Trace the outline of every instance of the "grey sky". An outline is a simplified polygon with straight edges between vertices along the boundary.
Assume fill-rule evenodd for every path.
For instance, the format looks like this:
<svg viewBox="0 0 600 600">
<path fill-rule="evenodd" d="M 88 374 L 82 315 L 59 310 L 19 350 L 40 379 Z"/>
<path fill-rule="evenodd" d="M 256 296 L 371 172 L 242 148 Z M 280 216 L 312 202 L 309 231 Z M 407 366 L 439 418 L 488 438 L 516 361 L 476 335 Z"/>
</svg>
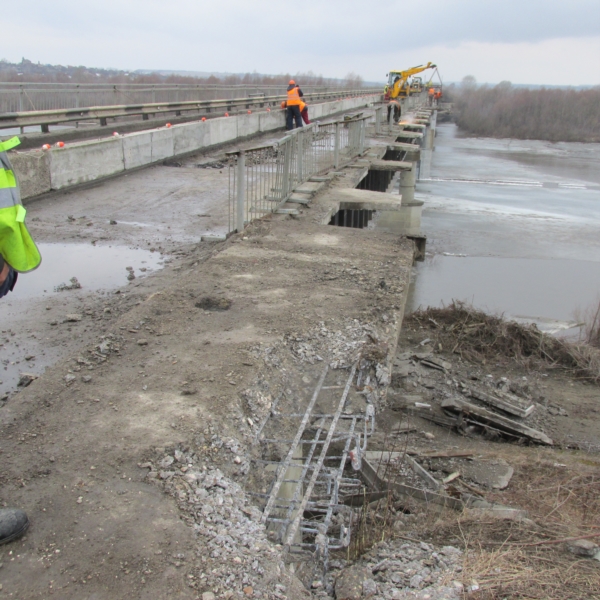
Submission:
<svg viewBox="0 0 600 600">
<path fill-rule="evenodd" d="M 186 70 L 272 73 L 309 71 L 339 78 L 354 70 L 368 80 L 381 80 L 389 68 L 403 68 L 431 60 L 437 63 L 445 80 L 458 80 L 470 73 L 480 81 L 510 80 L 516 83 L 581 84 L 600 84 L 600 0 L 490 0 L 303 0 L 297 3 L 270 0 L 211 2 L 200 0 L 107 0 L 93 5 L 73 0 L 23 0 L 3 13 L 3 41 L 0 56 L 15 62 L 23 56 L 35 61 L 128 69 L 145 68 Z"/>
</svg>

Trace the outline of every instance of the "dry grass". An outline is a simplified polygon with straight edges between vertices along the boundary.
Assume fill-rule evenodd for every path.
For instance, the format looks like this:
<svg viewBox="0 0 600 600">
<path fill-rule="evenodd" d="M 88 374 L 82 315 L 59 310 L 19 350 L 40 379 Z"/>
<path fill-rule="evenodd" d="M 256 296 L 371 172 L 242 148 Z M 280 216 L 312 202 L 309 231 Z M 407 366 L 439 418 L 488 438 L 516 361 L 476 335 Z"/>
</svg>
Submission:
<svg viewBox="0 0 600 600">
<path fill-rule="evenodd" d="M 518 466 L 515 453 L 511 451 L 511 461 L 517 468 L 509 489 L 488 495 L 486 499 L 528 510 L 528 521 L 510 521 L 487 518 L 475 518 L 467 512 L 438 526 L 426 527 L 421 535 L 438 543 L 451 544 L 466 550 L 461 579 L 467 590 L 475 581 L 480 590 L 467 594 L 469 598 L 491 600 L 507 598 L 568 599 L 598 598 L 600 587 L 600 563 L 592 559 L 579 557 L 568 552 L 565 540 L 598 534 L 593 539 L 600 544 L 600 477 L 598 473 L 599 461 L 587 466 L 575 454 L 569 461 L 569 466 L 558 467 L 552 461 L 553 451 L 548 450 L 544 459 L 529 461 L 527 456 L 522 456 Z"/>
<path fill-rule="evenodd" d="M 429 330 L 436 344 L 440 344 L 469 361 L 483 363 L 487 360 L 501 358 L 514 360 L 530 367 L 535 366 L 534 362 L 543 362 L 546 367 L 565 370 L 577 378 L 600 384 L 600 351 L 587 343 L 575 344 L 544 334 L 534 325 L 527 326 L 479 311 L 460 302 L 453 302 L 450 306 L 442 308 L 431 308 L 414 313 L 407 319 L 407 323 L 417 324 Z"/>
</svg>

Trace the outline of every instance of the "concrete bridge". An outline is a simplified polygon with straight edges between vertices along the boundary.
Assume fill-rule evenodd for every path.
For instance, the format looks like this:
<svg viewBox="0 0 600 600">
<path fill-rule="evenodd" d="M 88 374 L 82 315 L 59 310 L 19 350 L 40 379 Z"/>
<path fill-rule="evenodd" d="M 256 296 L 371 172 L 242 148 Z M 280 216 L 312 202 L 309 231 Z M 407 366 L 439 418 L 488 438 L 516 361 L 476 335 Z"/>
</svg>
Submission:
<svg viewBox="0 0 600 600">
<path fill-rule="evenodd" d="M 129 284 L 100 294 L 89 286 L 5 300 L 4 345 L 10 364 L 0 417 L 0 449 L 3 459 L 3 501 L 27 510 L 33 524 L 26 538 L 11 545 L 15 562 L 2 550 L 2 592 L 18 597 L 115 598 L 279 597 L 308 598 L 302 583 L 317 581 L 331 549 L 345 546 L 352 531 L 338 500 L 356 491 L 356 480 L 344 474 L 348 459 L 366 447 L 384 408 L 413 262 L 423 250 L 419 224 L 420 204 L 414 200 L 415 179 L 427 171 L 435 130 L 435 111 L 425 108 L 422 96 L 406 102 L 402 123 L 389 123 L 379 96 L 363 96 L 310 105 L 310 116 L 321 123 L 285 136 L 281 111 L 266 110 L 67 144 L 63 149 L 16 151 L 10 156 L 21 182 L 33 237 L 47 246 L 47 259 L 56 243 L 64 254 L 92 248 L 147 248 L 147 260 L 161 252 L 165 266 L 146 278 L 147 266 L 122 264 L 121 272 L 130 274 Z M 211 242 L 199 240 L 200 220 L 209 218 L 216 232 Z M 101 264 L 85 257 L 80 275 L 100 276 Z M 303 516 L 308 510 L 324 515 L 319 530 Z M 35 273 L 23 276 L 23 283 L 36 280 Z"/>
</svg>

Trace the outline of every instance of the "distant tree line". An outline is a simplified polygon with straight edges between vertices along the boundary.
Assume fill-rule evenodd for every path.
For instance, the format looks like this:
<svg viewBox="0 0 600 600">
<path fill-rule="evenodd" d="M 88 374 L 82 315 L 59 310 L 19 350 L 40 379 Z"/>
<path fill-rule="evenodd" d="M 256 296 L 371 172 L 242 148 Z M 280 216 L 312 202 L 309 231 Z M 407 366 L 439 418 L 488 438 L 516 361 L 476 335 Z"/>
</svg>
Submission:
<svg viewBox="0 0 600 600">
<path fill-rule="evenodd" d="M 549 140 L 554 142 L 562 141 L 600 142 L 600 87 L 585 89 L 545 88 L 535 89 L 516 87 L 509 82 L 503 82 L 495 86 L 477 86 L 474 78 L 466 77 L 460 85 L 444 90 L 444 99 L 453 103 L 452 110 L 455 122 L 462 131 L 472 135 L 505 138 Z"/>
<path fill-rule="evenodd" d="M 276 75 L 265 75 L 256 73 L 238 74 L 227 74 L 220 77 L 213 75 L 203 77 L 164 72 L 147 72 L 92 68 L 81 66 L 48 65 L 32 62 L 24 57 L 20 63 L 11 63 L 4 59 L 0 60 L 0 82 L 21 83 L 21 82 L 86 84 L 95 83 L 124 84 L 128 83 L 139 84 L 212 84 L 235 85 L 243 84 L 250 85 L 286 85 L 291 78 L 298 79 L 302 85 L 359 88 L 363 85 L 362 77 L 350 72 L 345 79 L 326 78 L 311 71 L 294 75 L 288 73 Z"/>
</svg>

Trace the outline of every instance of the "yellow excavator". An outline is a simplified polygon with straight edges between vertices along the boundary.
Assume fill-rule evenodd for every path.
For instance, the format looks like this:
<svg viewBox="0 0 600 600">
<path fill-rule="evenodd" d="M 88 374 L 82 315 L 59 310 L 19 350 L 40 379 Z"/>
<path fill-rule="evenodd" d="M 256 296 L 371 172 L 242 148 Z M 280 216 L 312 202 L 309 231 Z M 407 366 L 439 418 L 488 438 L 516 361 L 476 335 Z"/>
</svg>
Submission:
<svg viewBox="0 0 600 600">
<path fill-rule="evenodd" d="M 388 75 L 388 82 L 385 88 L 385 100 L 387 101 L 409 96 L 411 92 L 416 93 L 422 91 L 422 80 L 419 79 L 412 88 L 409 82 L 409 78 L 428 69 L 436 68 L 435 64 L 429 62 L 425 65 L 421 65 L 404 70 L 398 70 L 390 71 Z"/>
</svg>

